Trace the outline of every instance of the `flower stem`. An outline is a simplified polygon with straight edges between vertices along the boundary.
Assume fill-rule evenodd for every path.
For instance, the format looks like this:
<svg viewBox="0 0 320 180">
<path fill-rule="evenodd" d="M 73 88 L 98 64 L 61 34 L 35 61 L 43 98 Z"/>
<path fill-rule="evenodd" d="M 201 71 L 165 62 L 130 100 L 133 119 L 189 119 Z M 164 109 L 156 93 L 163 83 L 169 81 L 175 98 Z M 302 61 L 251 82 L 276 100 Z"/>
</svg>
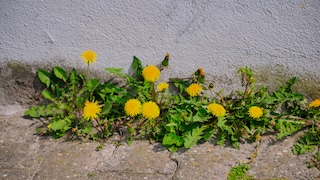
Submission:
<svg viewBox="0 0 320 180">
<path fill-rule="evenodd" d="M 89 81 L 89 66 L 91 65 L 88 64 L 86 72 L 86 80 L 88 84 Z"/>
<path fill-rule="evenodd" d="M 161 98 L 160 99 L 159 106 L 162 106 L 162 101 L 164 97 L 164 93 L 161 93 Z"/>
<path fill-rule="evenodd" d="M 155 100 L 155 93 L 154 82 L 152 82 L 152 89 L 151 93 L 152 99 L 153 102 L 157 102 Z"/>
<path fill-rule="evenodd" d="M 104 131 L 105 129 L 104 128 L 100 123 L 98 119 L 95 119 L 97 123 L 100 128 L 102 135 L 103 138 L 104 136 Z"/>
</svg>

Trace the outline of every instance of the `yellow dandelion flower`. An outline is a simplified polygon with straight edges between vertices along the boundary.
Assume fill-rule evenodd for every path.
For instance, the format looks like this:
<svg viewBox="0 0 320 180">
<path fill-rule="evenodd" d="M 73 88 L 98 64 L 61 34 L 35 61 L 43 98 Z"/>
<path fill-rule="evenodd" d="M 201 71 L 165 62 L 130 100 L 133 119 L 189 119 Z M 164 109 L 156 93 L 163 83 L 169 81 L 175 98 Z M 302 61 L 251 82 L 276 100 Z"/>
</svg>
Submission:
<svg viewBox="0 0 320 180">
<path fill-rule="evenodd" d="M 142 74 L 145 80 L 150 81 L 148 82 L 153 82 L 157 81 L 160 77 L 160 71 L 157 67 L 153 65 L 148 65 L 150 66 L 145 67 L 142 72 Z"/>
<path fill-rule="evenodd" d="M 142 114 L 145 118 L 149 119 L 153 119 L 157 118 L 160 114 L 160 110 L 158 105 L 154 102 L 152 101 L 151 101 L 144 103 L 142 106 Z"/>
<path fill-rule="evenodd" d="M 157 88 L 159 92 L 161 92 L 165 90 L 169 87 L 169 84 L 164 82 L 162 82 L 158 84 Z"/>
<path fill-rule="evenodd" d="M 127 101 L 124 108 L 127 115 L 131 116 L 132 117 L 133 117 L 141 113 L 141 104 L 139 100 L 135 99 L 131 99 Z"/>
<path fill-rule="evenodd" d="M 87 51 L 83 51 L 82 56 L 81 56 L 85 63 L 89 65 L 94 62 L 96 62 L 97 54 L 95 51 L 91 50 L 85 50 Z"/>
<path fill-rule="evenodd" d="M 86 101 L 83 111 L 83 117 L 87 119 L 92 120 L 96 118 L 98 118 L 98 115 L 101 111 L 101 107 L 97 104 L 99 103 L 94 101 L 92 102 Z"/>
<path fill-rule="evenodd" d="M 202 90 L 202 87 L 199 85 L 194 83 L 190 85 L 186 90 L 188 94 L 192 97 L 199 95 L 199 94 Z"/>
<path fill-rule="evenodd" d="M 250 117 L 255 118 L 255 119 L 259 118 L 263 116 L 263 110 L 265 109 L 255 106 L 251 106 L 253 107 L 250 107 L 248 112 Z"/>
<path fill-rule="evenodd" d="M 198 68 L 198 70 L 200 74 L 200 75 L 204 77 L 205 76 L 205 72 L 204 72 L 203 68 Z"/>
<path fill-rule="evenodd" d="M 225 108 L 221 105 L 220 104 L 212 103 L 210 104 L 209 104 L 207 108 L 214 116 L 219 117 L 225 116 L 226 112 Z"/>
<path fill-rule="evenodd" d="M 320 107 L 320 99 L 316 99 L 310 103 L 309 106 L 309 107 L 313 108 L 311 107 Z"/>
</svg>

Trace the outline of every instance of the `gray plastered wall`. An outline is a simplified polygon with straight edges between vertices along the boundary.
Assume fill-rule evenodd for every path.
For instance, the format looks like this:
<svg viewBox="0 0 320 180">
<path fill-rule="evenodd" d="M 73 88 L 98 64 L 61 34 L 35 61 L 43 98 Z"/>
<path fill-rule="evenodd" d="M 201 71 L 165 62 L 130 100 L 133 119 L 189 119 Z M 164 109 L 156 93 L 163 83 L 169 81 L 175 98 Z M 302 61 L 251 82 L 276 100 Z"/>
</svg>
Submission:
<svg viewBox="0 0 320 180">
<path fill-rule="evenodd" d="M 234 89 L 241 88 L 239 78 L 236 73 L 237 68 L 247 66 L 251 68 L 256 72 L 258 85 L 263 85 L 274 89 L 294 76 L 299 79 L 295 89 L 311 98 L 320 98 L 319 72 L 320 58 L 320 0 L 290 0 L 282 1 L 264 0 L 256 1 L 244 0 L 240 1 L 234 0 L 219 1 L 205 0 L 173 0 L 151 1 L 147 0 L 133 1 L 120 0 L 104 1 L 76 1 L 62 0 L 45 1 L 32 0 L 28 1 L 0 1 L 0 55 L 1 69 L 0 100 L 2 104 L 17 102 L 24 104 L 31 103 L 38 98 L 39 89 L 36 77 L 36 71 L 38 67 L 45 67 L 49 69 L 57 65 L 65 67 L 86 68 L 80 57 L 82 51 L 88 49 L 95 50 L 98 54 L 98 61 L 90 67 L 98 74 L 108 76 L 105 72 L 104 67 L 115 67 L 124 68 L 125 73 L 129 71 L 133 56 L 137 56 L 145 64 L 159 64 L 167 52 L 171 52 L 170 67 L 162 75 L 162 80 L 166 80 L 170 77 L 186 77 L 193 73 L 197 68 L 202 67 L 207 73 L 206 79 L 215 82 L 218 89 L 223 88 L 228 92 Z"/>
</svg>

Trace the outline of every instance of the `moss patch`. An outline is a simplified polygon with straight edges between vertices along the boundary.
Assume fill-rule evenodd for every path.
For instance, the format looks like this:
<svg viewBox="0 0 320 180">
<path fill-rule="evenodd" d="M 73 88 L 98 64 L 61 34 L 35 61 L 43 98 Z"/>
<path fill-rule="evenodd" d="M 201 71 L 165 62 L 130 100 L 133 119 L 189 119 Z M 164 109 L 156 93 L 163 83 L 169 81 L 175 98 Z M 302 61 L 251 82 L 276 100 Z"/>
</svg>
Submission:
<svg viewBox="0 0 320 180">
<path fill-rule="evenodd" d="M 277 89 L 282 85 L 292 78 L 297 76 L 297 81 L 293 88 L 295 92 L 303 94 L 309 101 L 313 99 L 318 98 L 320 97 L 320 83 L 319 78 L 317 78 L 315 74 L 310 74 L 306 73 L 302 74 L 296 74 L 292 73 L 289 69 L 282 66 L 277 66 L 273 67 L 269 66 L 264 66 L 266 67 L 259 67 L 254 69 L 255 72 L 257 77 L 257 82 L 259 86 L 267 86 L 270 91 L 273 91 Z"/>
</svg>

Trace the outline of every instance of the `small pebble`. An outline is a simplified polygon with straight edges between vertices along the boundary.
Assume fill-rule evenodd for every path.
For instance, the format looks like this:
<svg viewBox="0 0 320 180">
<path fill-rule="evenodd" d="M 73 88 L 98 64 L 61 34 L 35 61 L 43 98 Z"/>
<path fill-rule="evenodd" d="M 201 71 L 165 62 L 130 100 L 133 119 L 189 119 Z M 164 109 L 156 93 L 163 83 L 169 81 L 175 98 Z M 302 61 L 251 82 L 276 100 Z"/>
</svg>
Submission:
<svg viewBox="0 0 320 180">
<path fill-rule="evenodd" d="M 285 153 L 287 153 L 289 151 L 286 149 L 282 151 Z"/>
</svg>

